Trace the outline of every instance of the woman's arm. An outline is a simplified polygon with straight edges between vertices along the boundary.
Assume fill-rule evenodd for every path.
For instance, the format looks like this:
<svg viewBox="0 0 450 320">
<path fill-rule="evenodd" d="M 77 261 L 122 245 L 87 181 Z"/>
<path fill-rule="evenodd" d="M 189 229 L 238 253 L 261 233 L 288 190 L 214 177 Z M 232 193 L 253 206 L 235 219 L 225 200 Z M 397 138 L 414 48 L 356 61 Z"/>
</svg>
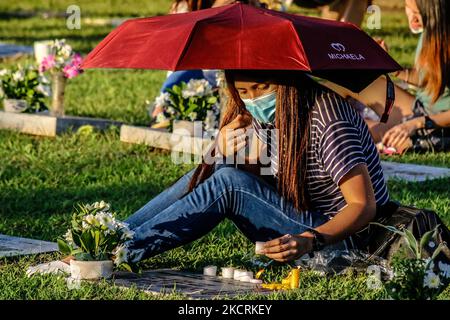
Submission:
<svg viewBox="0 0 450 320">
<path fill-rule="evenodd" d="M 406 68 L 395 73 L 394 76 L 404 81 L 417 87 L 420 85 L 419 73 L 415 67 L 411 68 Z"/>
<path fill-rule="evenodd" d="M 407 149 L 412 146 L 412 143 L 410 137 L 419 129 L 425 128 L 425 123 L 426 119 L 424 115 L 421 117 L 417 117 L 395 126 L 389 130 L 385 133 L 382 139 L 383 144 L 388 147 L 392 147 L 396 149 L 398 153 L 403 153 Z M 436 114 L 428 116 L 437 126 L 442 128 L 446 128 L 450 127 L 450 110 Z"/>
<path fill-rule="evenodd" d="M 340 241 L 360 230 L 372 221 L 376 214 L 376 203 L 373 189 L 370 177 L 367 168 L 366 164 L 358 164 L 345 175 L 341 180 L 339 186 L 347 204 L 334 218 L 315 229 L 323 235 L 325 240 L 326 244 L 332 244 Z M 298 235 L 286 236 L 266 242 L 264 253 L 270 258 L 282 262 L 284 262 L 296 259 L 307 253 L 312 252 L 313 235 L 308 231 Z"/>
<path fill-rule="evenodd" d="M 337 243 L 360 230 L 371 222 L 375 218 L 376 212 L 376 201 L 370 177 L 367 168 L 366 164 L 359 164 L 343 177 L 340 184 L 340 189 L 348 205 L 343 209 L 332 219 L 328 222 L 316 228 L 315 229 L 323 235 L 327 244 Z"/>
</svg>

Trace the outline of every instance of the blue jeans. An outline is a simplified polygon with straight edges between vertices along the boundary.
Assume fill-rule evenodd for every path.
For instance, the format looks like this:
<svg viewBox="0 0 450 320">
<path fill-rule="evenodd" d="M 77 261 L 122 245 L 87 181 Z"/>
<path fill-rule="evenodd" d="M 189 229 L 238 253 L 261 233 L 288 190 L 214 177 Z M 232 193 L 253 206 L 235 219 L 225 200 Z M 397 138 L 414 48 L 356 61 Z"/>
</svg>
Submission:
<svg viewBox="0 0 450 320">
<path fill-rule="evenodd" d="M 191 192 L 186 194 L 187 189 L 194 170 L 187 173 L 174 184 L 158 195 L 126 220 L 135 233 L 134 238 L 126 245 L 130 251 L 131 260 L 135 262 L 148 258 L 165 251 L 191 242 L 205 235 L 226 218 L 230 219 L 245 236 L 253 242 L 258 241 L 267 241 L 281 236 L 285 234 L 296 234 L 304 232 L 308 228 L 318 226 L 330 220 L 327 215 L 307 211 L 299 213 L 290 202 L 284 200 L 277 192 L 274 186 L 254 174 L 222 164 L 216 165 L 214 173 Z M 346 241 L 333 245 L 338 249 L 350 248 L 351 241 Z"/>
</svg>

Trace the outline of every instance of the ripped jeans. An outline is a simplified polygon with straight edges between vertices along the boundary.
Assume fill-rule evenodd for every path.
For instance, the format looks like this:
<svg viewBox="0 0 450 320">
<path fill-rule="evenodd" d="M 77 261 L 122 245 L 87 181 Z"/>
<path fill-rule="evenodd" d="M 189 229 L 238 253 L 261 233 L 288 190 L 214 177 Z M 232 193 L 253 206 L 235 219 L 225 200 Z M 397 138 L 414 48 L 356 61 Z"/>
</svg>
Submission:
<svg viewBox="0 0 450 320">
<path fill-rule="evenodd" d="M 186 194 L 187 189 L 194 170 L 189 172 L 168 188 L 154 198 L 132 215 L 126 221 L 135 233 L 133 238 L 127 245 L 132 262 L 137 262 L 163 252 L 189 243 L 205 235 L 226 218 L 230 219 L 245 236 L 253 242 L 258 241 L 267 241 L 288 234 L 299 234 L 312 227 L 316 227 L 328 221 L 329 217 L 321 213 L 316 213 L 307 211 L 299 213 L 292 204 L 281 197 L 274 186 L 260 177 L 253 174 L 228 165 L 221 164 L 216 166 L 213 174 L 199 185 L 191 192 Z M 353 246 L 350 238 L 332 246 L 338 249 L 349 249 Z"/>
</svg>

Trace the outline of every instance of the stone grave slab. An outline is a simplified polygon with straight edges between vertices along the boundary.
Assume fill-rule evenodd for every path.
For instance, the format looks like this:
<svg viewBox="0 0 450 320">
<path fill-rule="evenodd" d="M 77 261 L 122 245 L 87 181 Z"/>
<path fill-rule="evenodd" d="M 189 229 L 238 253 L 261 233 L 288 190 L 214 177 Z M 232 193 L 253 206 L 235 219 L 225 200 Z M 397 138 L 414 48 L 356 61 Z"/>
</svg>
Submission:
<svg viewBox="0 0 450 320">
<path fill-rule="evenodd" d="M 32 54 L 33 52 L 33 48 L 29 46 L 19 45 L 0 42 L 0 59 L 17 56 L 17 55 L 26 54 Z"/>
<path fill-rule="evenodd" d="M 419 181 L 431 180 L 437 178 L 450 177 L 450 169 L 448 168 L 437 167 L 421 165 L 401 163 L 382 161 L 381 163 L 383 170 L 385 179 L 397 179 L 416 182 Z"/>
<path fill-rule="evenodd" d="M 262 294 L 267 294 L 273 291 L 259 287 L 253 283 L 242 282 L 231 279 L 224 279 L 220 277 L 214 277 L 182 271 L 167 269 L 158 269 L 154 270 L 143 271 L 140 275 L 138 274 L 123 272 L 116 273 L 113 280 L 116 286 L 127 288 L 134 286 L 139 289 L 152 294 L 171 294 L 175 292 L 183 294 L 193 299 L 210 299 L 222 297 L 234 297 L 238 295 L 253 293 Z"/>
<path fill-rule="evenodd" d="M 57 244 L 55 243 L 33 239 L 24 238 L 16 237 L 5 235 L 0 234 L 0 257 L 7 257 L 24 255 L 37 254 L 41 253 L 57 251 L 58 249 Z"/>
<path fill-rule="evenodd" d="M 58 134 L 72 130 L 76 130 L 85 125 L 90 125 L 99 130 L 106 130 L 111 126 L 121 127 L 122 122 L 107 119 L 83 117 L 71 116 L 69 115 L 57 117 L 52 116 L 45 112 L 37 114 L 20 113 L 16 113 L 0 111 L 0 129 L 6 129 L 13 130 L 28 134 L 53 137 Z"/>
</svg>

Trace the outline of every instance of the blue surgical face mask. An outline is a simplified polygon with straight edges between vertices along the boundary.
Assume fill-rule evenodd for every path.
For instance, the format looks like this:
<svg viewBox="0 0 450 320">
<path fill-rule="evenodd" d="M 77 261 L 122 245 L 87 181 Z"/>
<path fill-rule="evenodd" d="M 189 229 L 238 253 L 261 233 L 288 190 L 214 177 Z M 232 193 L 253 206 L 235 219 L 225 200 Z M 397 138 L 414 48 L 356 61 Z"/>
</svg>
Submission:
<svg viewBox="0 0 450 320">
<path fill-rule="evenodd" d="M 253 117 L 263 123 L 273 123 L 275 118 L 276 102 L 276 93 L 274 90 L 273 92 L 263 95 L 254 99 L 242 99 L 247 109 Z"/>
</svg>

